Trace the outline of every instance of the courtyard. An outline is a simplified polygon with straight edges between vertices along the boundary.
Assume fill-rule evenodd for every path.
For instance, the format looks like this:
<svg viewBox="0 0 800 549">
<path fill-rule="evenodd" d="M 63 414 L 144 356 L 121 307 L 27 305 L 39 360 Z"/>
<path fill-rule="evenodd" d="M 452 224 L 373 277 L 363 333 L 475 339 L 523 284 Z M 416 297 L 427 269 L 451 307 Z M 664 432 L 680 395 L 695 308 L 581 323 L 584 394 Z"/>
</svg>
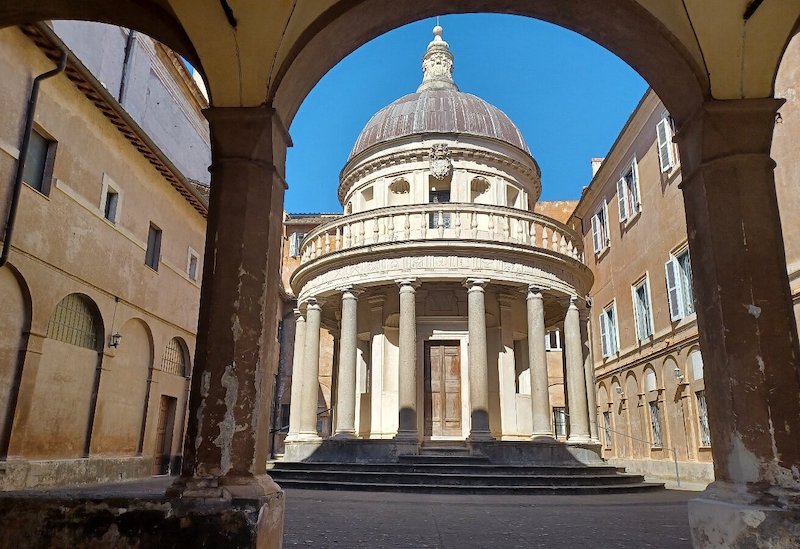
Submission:
<svg viewBox="0 0 800 549">
<path fill-rule="evenodd" d="M 437 549 L 518 548 L 646 548 L 673 549 L 690 547 L 687 503 L 696 493 L 686 491 L 668 490 L 652 493 L 585 496 L 506 496 L 446 495 L 286 490 L 286 514 L 284 532 L 284 547 L 347 548 L 433 548 Z"/>
</svg>

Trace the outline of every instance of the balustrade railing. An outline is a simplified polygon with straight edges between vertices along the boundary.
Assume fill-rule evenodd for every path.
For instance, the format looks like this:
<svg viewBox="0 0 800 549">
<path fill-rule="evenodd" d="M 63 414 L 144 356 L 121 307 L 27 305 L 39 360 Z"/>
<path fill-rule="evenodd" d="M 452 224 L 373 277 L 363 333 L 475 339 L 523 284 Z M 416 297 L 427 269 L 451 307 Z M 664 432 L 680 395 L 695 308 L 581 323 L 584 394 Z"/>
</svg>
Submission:
<svg viewBox="0 0 800 549">
<path fill-rule="evenodd" d="M 516 244 L 526 247 L 548 250 L 584 262 L 583 243 L 580 235 L 568 227 L 547 217 L 507 207 L 473 204 L 451 203 L 396 206 L 377 209 L 344 216 L 316 228 L 307 235 L 301 244 L 301 262 L 307 262 L 331 253 L 367 245 L 386 243 L 437 239 L 454 240 L 478 240 Z"/>
</svg>

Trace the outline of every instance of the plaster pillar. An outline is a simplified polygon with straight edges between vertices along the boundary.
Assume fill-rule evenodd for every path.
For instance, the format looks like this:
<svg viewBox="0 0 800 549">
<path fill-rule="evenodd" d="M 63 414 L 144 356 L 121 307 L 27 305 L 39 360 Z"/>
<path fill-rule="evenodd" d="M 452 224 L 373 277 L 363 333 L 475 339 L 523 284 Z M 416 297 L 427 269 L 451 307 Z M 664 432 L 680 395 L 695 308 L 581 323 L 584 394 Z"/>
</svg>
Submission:
<svg viewBox="0 0 800 549">
<path fill-rule="evenodd" d="M 303 362 L 303 374 L 302 378 L 299 435 L 304 440 L 318 440 L 317 423 L 319 380 L 320 337 L 321 319 L 321 304 L 317 298 L 308 298 L 306 312 L 306 329 Z"/>
<path fill-rule="evenodd" d="M 277 337 L 278 285 L 280 278 L 281 223 L 285 184 L 283 177 L 286 147 L 291 141 L 282 123 L 271 107 L 208 108 L 203 112 L 209 123 L 212 158 L 211 183 L 195 355 L 180 477 L 165 491 L 172 504 L 180 506 L 176 514 L 198 514 L 244 525 L 236 534 L 253 546 L 276 547 L 281 546 L 284 502 L 282 492 L 266 472 Z"/>
<path fill-rule="evenodd" d="M 305 318 L 300 308 L 294 309 L 295 323 L 294 345 L 292 365 L 292 380 L 290 400 L 289 431 L 287 435 L 286 442 L 290 442 L 296 439 L 300 433 L 301 417 L 302 390 L 304 374 L 304 359 L 306 324 Z"/>
<path fill-rule="evenodd" d="M 777 110 L 784 101 L 772 99 L 709 101 L 701 105 L 690 119 L 681 122 L 677 138 L 681 153 L 684 196 L 698 325 L 705 372 L 705 385 L 716 480 L 700 497 L 689 504 L 690 526 L 695 547 L 723 546 L 737 548 L 790 546 L 800 538 L 800 397 L 800 356 L 774 179 L 775 162 L 769 156 Z"/>
<path fill-rule="evenodd" d="M 357 354 L 357 320 L 358 292 L 351 285 L 340 289 L 342 296 L 340 329 L 336 416 L 335 438 L 355 438 L 355 411 Z"/>
<path fill-rule="evenodd" d="M 569 443 L 586 443 L 590 441 L 590 435 L 586 387 L 586 380 L 584 366 L 583 345 L 580 322 L 580 314 L 576 304 L 577 296 L 571 296 L 564 323 L 564 332 L 565 336 L 564 351 L 566 360 L 567 388 L 567 401 L 569 416 Z"/>
<path fill-rule="evenodd" d="M 399 376 L 398 395 L 399 419 L 397 439 L 418 441 L 417 399 L 416 326 L 415 296 L 417 283 L 415 279 L 397 280 L 400 290 L 399 350 Z"/>
<path fill-rule="evenodd" d="M 471 278 L 464 281 L 468 291 L 469 371 L 470 404 L 471 410 L 471 427 L 469 439 L 473 441 L 489 441 L 493 440 L 490 430 L 489 413 L 489 403 L 487 339 L 485 304 L 485 288 L 490 281 L 486 279 Z"/>
<path fill-rule="evenodd" d="M 370 438 L 384 438 L 386 431 L 383 412 L 383 376 L 384 358 L 383 308 L 385 297 L 381 295 L 372 295 L 367 298 L 370 310 L 370 331 L 369 372 L 371 377 L 370 384 L 370 404 L 371 408 L 370 425 Z"/>
<path fill-rule="evenodd" d="M 590 309 L 588 304 L 584 301 L 583 306 L 579 308 L 581 336 L 581 344 L 582 348 L 587 400 L 589 426 L 591 442 L 599 444 L 600 443 L 598 431 L 598 426 L 597 393 L 592 349 L 590 317 Z"/>
<path fill-rule="evenodd" d="M 539 288 L 529 285 L 527 296 L 527 314 L 529 358 L 532 416 L 532 440 L 552 441 L 554 437 L 551 420 L 551 407 L 549 397 L 549 382 L 545 341 L 546 335 L 543 296 Z"/>
<path fill-rule="evenodd" d="M 518 435 L 520 430 L 517 423 L 517 380 L 516 363 L 520 357 L 516 357 L 514 348 L 512 307 L 516 296 L 505 294 L 499 294 L 498 301 L 500 312 L 500 336 L 501 352 L 498 358 L 498 370 L 501 437 L 506 437 L 510 435 Z"/>
<path fill-rule="evenodd" d="M 227 501 L 238 498 L 257 498 L 272 508 L 264 511 L 276 527 L 282 523 L 280 490 L 266 473 L 267 447 L 270 426 L 272 367 L 276 342 L 279 268 L 280 264 L 280 221 L 285 185 L 282 177 L 288 134 L 272 108 L 266 107 L 240 108 L 207 108 L 204 113 L 209 122 L 212 154 L 210 203 L 207 227 L 195 360 L 181 475 L 169 490 L 167 495 L 202 501 Z"/>
</svg>

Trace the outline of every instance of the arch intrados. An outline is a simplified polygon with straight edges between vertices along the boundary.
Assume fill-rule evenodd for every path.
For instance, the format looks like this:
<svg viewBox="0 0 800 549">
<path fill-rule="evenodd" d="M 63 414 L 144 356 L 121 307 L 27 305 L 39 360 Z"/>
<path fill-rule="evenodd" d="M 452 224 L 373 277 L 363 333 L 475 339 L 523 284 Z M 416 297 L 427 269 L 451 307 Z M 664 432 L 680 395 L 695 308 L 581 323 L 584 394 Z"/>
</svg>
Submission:
<svg viewBox="0 0 800 549">
<path fill-rule="evenodd" d="M 4 0 L 0 5 L 0 28 L 49 20 L 75 20 L 105 23 L 132 29 L 147 35 L 169 47 L 182 56 L 199 69 L 200 65 L 199 58 L 191 41 L 176 17 L 167 0 L 115 0 L 111 3 L 107 0 L 38 0 L 34 2 L 27 0 Z"/>
<path fill-rule="evenodd" d="M 272 94 L 268 98 L 288 127 L 304 99 L 326 72 L 359 47 L 382 34 L 406 24 L 445 13 L 492 13 L 527 16 L 557 25 L 582 35 L 607 49 L 625 61 L 649 83 L 678 123 L 691 114 L 698 103 L 710 96 L 710 84 L 705 70 L 698 66 L 680 41 L 656 18 L 634 0 L 617 0 L 610 2 L 595 0 L 573 0 L 569 3 L 525 0 L 433 0 L 396 3 L 391 0 L 363 0 L 359 2 L 339 2 L 325 12 L 309 27 L 276 73 Z"/>
</svg>

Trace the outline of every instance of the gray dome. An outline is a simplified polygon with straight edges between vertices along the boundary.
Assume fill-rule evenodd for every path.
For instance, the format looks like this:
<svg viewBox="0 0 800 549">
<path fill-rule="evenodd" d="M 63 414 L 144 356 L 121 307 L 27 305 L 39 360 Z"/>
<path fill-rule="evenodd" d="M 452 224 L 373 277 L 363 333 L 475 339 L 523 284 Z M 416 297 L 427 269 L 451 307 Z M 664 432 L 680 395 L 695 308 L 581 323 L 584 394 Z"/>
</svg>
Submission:
<svg viewBox="0 0 800 549">
<path fill-rule="evenodd" d="M 351 158 L 373 145 L 406 136 L 427 133 L 450 133 L 471 135 L 492 138 L 508 143 L 530 154 L 528 147 L 523 138 L 521 133 L 504 112 L 476 96 L 459 91 L 453 87 L 445 89 L 426 89 L 402 97 L 382 109 L 371 118 L 359 135 L 350 154 Z"/>
</svg>

